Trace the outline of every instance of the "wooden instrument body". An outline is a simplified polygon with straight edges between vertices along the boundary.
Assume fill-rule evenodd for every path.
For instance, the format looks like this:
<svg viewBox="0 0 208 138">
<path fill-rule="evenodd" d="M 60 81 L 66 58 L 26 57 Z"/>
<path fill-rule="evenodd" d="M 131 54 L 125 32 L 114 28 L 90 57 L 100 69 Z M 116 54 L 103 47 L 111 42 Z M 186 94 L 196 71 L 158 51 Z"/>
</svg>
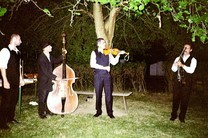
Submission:
<svg viewBox="0 0 208 138">
<path fill-rule="evenodd" d="M 59 114 L 69 114 L 75 111 L 78 106 L 78 98 L 77 93 L 73 90 L 72 86 L 75 81 L 75 74 L 73 70 L 67 64 L 66 67 L 66 79 L 65 77 L 64 79 L 62 75 L 63 65 L 62 63 L 61 65 L 54 69 L 53 73 L 59 78 L 63 78 L 61 81 L 56 81 L 53 86 L 53 91 L 49 93 L 47 100 L 47 104 L 48 108 L 52 113 Z M 62 99 L 65 98 L 64 107 L 64 111 L 62 111 L 63 106 L 62 103 Z"/>
<path fill-rule="evenodd" d="M 103 51 L 104 55 L 108 55 L 111 54 L 115 56 L 119 55 L 118 54 L 122 52 L 122 54 L 125 54 L 124 59 L 126 61 L 130 60 L 129 59 L 129 53 L 124 51 L 125 50 L 120 50 L 117 48 L 111 48 L 108 46 L 107 45 L 105 49 L 103 49 Z"/>
<path fill-rule="evenodd" d="M 65 50 L 66 38 L 65 40 L 66 35 L 64 34 L 62 34 L 63 46 L 62 52 L 63 58 L 63 63 L 54 69 L 53 74 L 54 74 L 58 77 L 56 78 L 63 78 L 60 80 L 58 80 L 54 82 L 53 88 L 52 92 L 49 92 L 47 100 L 47 104 L 48 108 L 52 113 L 59 114 L 69 114 L 75 111 L 78 106 L 78 98 L 77 93 L 73 90 L 72 86 L 75 81 L 75 73 L 73 69 L 69 67 L 66 63 L 66 54 L 64 50 Z"/>
</svg>

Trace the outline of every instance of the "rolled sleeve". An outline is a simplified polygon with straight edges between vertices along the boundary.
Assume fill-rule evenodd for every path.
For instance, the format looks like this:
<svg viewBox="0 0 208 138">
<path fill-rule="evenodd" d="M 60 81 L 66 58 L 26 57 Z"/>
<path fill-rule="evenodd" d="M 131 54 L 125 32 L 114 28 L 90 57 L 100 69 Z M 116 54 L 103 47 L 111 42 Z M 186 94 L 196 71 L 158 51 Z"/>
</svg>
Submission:
<svg viewBox="0 0 208 138">
<path fill-rule="evenodd" d="M 190 66 L 185 66 L 183 67 L 186 72 L 191 74 L 194 73 L 195 70 L 197 65 L 197 60 L 194 58 L 192 58 Z"/>
<path fill-rule="evenodd" d="M 10 53 L 7 48 L 3 48 L 0 52 L 0 68 L 8 69 L 7 68 L 8 61 L 10 57 Z"/>
</svg>

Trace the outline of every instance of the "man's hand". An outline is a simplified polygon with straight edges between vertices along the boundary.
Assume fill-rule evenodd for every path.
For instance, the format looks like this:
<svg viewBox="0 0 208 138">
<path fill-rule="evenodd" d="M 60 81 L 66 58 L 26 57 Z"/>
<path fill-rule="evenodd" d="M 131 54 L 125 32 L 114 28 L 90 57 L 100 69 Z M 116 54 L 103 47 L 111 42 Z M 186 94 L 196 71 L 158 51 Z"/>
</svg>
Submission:
<svg viewBox="0 0 208 138">
<path fill-rule="evenodd" d="M 62 49 L 62 53 L 67 54 L 67 50 L 63 48 Z"/>
<path fill-rule="evenodd" d="M 20 86 L 24 86 L 25 85 L 25 81 L 22 79 L 20 79 Z"/>
<path fill-rule="evenodd" d="M 105 66 L 105 68 L 104 66 L 105 70 L 108 70 L 106 71 L 110 72 L 110 66 Z"/>
<path fill-rule="evenodd" d="M 9 82 L 5 81 L 3 84 L 4 88 L 6 89 L 10 89 L 10 86 Z"/>
<path fill-rule="evenodd" d="M 123 50 L 118 52 L 120 53 L 118 54 L 125 54 L 127 53 Z"/>
<path fill-rule="evenodd" d="M 59 81 L 62 80 L 60 77 L 56 77 L 55 81 Z M 52 81 L 54 81 L 53 79 Z"/>
<path fill-rule="evenodd" d="M 184 63 L 183 65 L 179 60 L 177 63 L 176 61 L 176 65 L 180 67 L 184 67 Z"/>
</svg>

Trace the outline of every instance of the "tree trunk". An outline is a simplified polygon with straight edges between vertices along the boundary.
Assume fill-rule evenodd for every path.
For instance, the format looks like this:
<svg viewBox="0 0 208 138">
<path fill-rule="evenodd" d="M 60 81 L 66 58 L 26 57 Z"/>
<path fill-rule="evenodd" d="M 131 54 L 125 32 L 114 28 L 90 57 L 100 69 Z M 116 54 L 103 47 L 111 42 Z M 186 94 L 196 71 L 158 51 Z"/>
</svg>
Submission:
<svg viewBox="0 0 208 138">
<path fill-rule="evenodd" d="M 98 3 L 94 3 L 93 6 L 93 12 L 95 27 L 97 38 L 104 38 L 108 46 L 109 45 L 111 47 L 112 42 L 114 35 L 115 24 L 117 15 L 119 14 L 117 14 L 120 10 L 120 8 L 111 7 L 113 8 L 111 9 L 109 17 L 104 21 L 104 19 L 102 9 L 102 5 Z"/>
<path fill-rule="evenodd" d="M 114 6 L 110 12 L 110 15 L 106 22 L 105 23 L 106 27 L 107 25 L 108 27 L 107 26 L 106 29 L 108 40 L 108 45 L 112 47 L 112 42 L 114 35 L 115 26 L 116 22 L 116 18 L 118 14 L 118 13 L 120 10 L 120 8 L 116 8 Z"/>
<path fill-rule="evenodd" d="M 99 3 L 94 3 L 93 6 L 93 13 L 95 26 L 95 30 L 96 32 L 97 38 L 103 38 L 107 41 L 105 42 L 108 42 L 107 33 L 106 35 L 105 26 L 102 10 L 102 5 L 98 4 Z"/>
</svg>

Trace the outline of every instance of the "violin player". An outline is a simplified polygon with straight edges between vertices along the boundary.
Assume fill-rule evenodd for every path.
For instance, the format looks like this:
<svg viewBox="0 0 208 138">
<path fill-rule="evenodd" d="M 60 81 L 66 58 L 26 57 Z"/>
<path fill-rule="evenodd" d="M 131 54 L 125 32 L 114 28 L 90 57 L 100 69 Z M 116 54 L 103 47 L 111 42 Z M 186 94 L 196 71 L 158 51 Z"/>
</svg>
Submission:
<svg viewBox="0 0 208 138">
<path fill-rule="evenodd" d="M 187 110 L 191 92 L 192 88 L 192 75 L 194 72 L 197 65 L 197 61 L 193 56 L 191 53 L 192 51 L 192 46 L 189 44 L 185 44 L 184 47 L 181 58 L 180 56 L 176 58 L 171 68 L 173 72 L 175 72 L 173 89 L 173 93 L 172 108 L 171 116 L 170 120 L 173 121 L 178 117 L 179 117 L 180 122 L 185 123 L 185 118 Z M 178 116 L 177 112 L 180 107 L 180 111 L 179 116 Z"/>
<path fill-rule="evenodd" d="M 97 49 L 91 52 L 90 65 L 94 70 L 94 85 L 96 97 L 96 114 L 94 114 L 94 117 L 97 117 L 101 115 L 102 113 L 102 108 L 101 110 L 102 102 L 102 93 L 104 88 L 105 95 L 106 109 L 107 113 L 110 118 L 115 118 L 113 114 L 113 110 L 112 108 L 113 104 L 112 87 L 112 81 L 110 71 L 110 63 L 111 65 L 115 65 L 119 62 L 120 54 L 125 54 L 125 51 L 121 51 L 114 57 L 110 52 L 109 55 L 104 55 L 103 51 L 106 47 L 106 41 L 102 38 L 98 38 L 96 44 L 97 42 Z"/>
</svg>

